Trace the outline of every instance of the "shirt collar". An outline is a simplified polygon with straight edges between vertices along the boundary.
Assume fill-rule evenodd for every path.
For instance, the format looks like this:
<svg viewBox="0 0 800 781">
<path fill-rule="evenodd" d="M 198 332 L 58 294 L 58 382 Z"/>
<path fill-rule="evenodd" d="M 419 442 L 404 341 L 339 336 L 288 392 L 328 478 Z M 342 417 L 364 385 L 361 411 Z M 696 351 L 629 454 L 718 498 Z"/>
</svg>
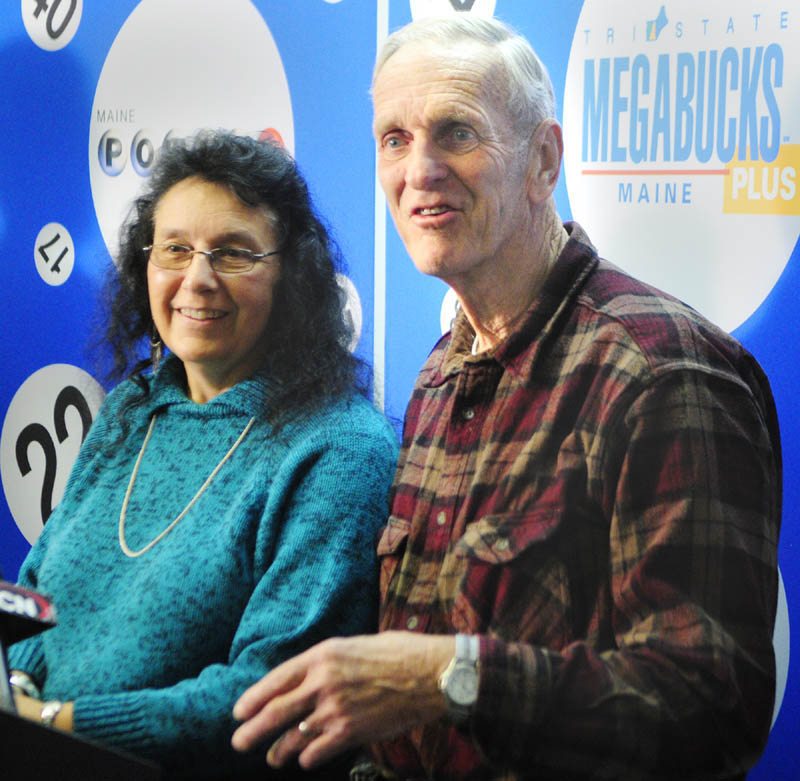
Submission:
<svg viewBox="0 0 800 781">
<path fill-rule="evenodd" d="M 494 348 L 475 355 L 470 354 L 475 333 L 464 312 L 460 309 L 453 322 L 450 334 L 444 336 L 435 349 L 442 352 L 430 375 L 423 385 L 431 387 L 442 384 L 448 377 L 461 371 L 465 364 L 492 361 L 511 371 L 517 371 L 521 360 L 532 360 L 529 350 L 532 344 L 553 328 L 561 313 L 576 296 L 598 261 L 596 250 L 579 224 L 575 222 L 568 222 L 563 225 L 569 235 L 567 243 L 554 264 L 539 293 L 529 308 L 519 327 L 506 339 Z"/>
</svg>

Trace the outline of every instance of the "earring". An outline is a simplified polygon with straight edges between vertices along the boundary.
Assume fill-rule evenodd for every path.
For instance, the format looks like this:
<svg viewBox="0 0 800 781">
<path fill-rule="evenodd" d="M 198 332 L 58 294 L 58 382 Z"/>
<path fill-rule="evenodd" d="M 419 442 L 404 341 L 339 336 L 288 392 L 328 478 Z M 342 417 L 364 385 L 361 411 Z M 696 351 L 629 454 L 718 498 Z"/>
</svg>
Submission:
<svg viewBox="0 0 800 781">
<path fill-rule="evenodd" d="M 156 371 L 161 361 L 163 349 L 163 344 L 156 328 L 153 326 L 150 339 L 151 357 L 151 361 L 154 373 Z"/>
</svg>

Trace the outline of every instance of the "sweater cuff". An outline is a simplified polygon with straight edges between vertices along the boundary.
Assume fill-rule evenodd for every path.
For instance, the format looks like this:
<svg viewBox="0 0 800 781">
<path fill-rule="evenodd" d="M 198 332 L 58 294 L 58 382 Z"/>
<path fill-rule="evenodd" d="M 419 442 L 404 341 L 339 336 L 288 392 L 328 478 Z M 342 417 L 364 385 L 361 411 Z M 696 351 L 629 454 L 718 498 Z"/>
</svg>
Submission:
<svg viewBox="0 0 800 781">
<path fill-rule="evenodd" d="M 90 695 L 78 697 L 73 704 L 73 731 L 86 737 L 110 744 L 134 754 L 142 754 L 152 742 L 152 736 L 145 724 L 145 708 L 135 693 L 119 693 L 106 695 Z"/>
<path fill-rule="evenodd" d="M 40 642 L 36 639 L 15 643 L 8 650 L 8 658 L 9 670 L 17 670 L 27 673 L 39 689 L 43 689 L 46 678 L 46 665 Z"/>
</svg>

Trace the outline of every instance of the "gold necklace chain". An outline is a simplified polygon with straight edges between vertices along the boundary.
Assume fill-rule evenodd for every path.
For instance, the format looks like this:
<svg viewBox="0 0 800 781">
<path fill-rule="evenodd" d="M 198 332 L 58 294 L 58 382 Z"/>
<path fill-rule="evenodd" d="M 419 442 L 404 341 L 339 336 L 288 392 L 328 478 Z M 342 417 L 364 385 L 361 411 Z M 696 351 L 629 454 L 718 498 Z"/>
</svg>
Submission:
<svg viewBox="0 0 800 781">
<path fill-rule="evenodd" d="M 130 549 L 125 538 L 125 520 L 129 502 L 141 462 L 153 431 L 157 414 L 153 414 L 143 443 L 134 466 L 125 495 L 119 518 L 118 536 L 120 546 L 124 554 L 131 558 L 137 558 L 149 550 L 169 533 L 187 513 L 207 488 L 221 468 L 233 454 L 245 437 L 255 422 L 255 417 L 251 418 L 237 439 L 203 484 L 189 503 L 177 517 L 154 539 L 144 547 L 137 551 Z"/>
</svg>

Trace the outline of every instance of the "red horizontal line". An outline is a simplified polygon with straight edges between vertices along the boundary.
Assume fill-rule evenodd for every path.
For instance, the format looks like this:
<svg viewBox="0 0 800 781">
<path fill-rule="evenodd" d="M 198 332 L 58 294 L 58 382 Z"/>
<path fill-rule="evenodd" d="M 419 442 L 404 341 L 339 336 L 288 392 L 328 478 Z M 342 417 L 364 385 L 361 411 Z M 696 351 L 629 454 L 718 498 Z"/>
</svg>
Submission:
<svg viewBox="0 0 800 781">
<path fill-rule="evenodd" d="M 602 170 L 594 169 L 585 169 L 581 171 L 582 175 L 603 175 L 626 176 L 644 176 L 648 175 L 669 176 L 675 176 L 720 175 L 725 176 L 730 174 L 729 169 L 637 169 L 633 170 L 617 169 L 606 169 Z"/>
</svg>

